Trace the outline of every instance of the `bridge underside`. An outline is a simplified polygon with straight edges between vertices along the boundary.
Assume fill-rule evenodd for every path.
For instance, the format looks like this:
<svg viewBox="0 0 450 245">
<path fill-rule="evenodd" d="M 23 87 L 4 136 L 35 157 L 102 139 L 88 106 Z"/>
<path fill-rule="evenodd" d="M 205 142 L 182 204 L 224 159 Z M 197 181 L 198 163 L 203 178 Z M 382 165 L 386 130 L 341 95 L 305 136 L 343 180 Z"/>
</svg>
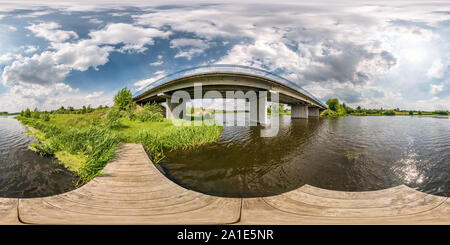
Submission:
<svg viewBox="0 0 450 245">
<path fill-rule="evenodd" d="M 202 75 L 197 75 L 175 80 L 161 86 L 151 89 L 133 99 L 139 104 L 144 104 L 150 102 L 166 102 L 165 110 L 167 118 L 181 118 L 185 116 L 186 112 L 186 103 L 190 99 L 176 100 L 172 100 L 175 92 L 181 91 L 190 98 L 224 98 L 245 99 L 249 105 L 250 114 L 251 119 L 263 124 L 267 123 L 267 117 L 266 102 L 269 101 L 281 103 L 291 106 L 291 118 L 298 118 L 318 117 L 321 110 L 325 109 L 323 106 L 313 99 L 298 91 L 281 84 L 259 77 L 248 76 L 240 74 L 206 74 Z M 256 99 L 260 103 L 251 103 Z M 198 88 L 201 83 L 201 89 Z"/>
</svg>

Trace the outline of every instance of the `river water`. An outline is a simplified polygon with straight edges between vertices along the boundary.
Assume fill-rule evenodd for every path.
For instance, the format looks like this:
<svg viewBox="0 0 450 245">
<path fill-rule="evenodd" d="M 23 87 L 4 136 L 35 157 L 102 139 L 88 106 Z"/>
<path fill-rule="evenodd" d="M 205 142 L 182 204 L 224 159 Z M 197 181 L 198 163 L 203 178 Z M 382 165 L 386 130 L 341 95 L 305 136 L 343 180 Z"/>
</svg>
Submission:
<svg viewBox="0 0 450 245">
<path fill-rule="evenodd" d="M 158 166 L 171 180 L 185 187 L 208 194 L 232 197 L 250 197 L 274 195 L 295 189 L 305 184 L 333 190 L 354 191 L 378 190 L 403 184 L 425 192 L 450 197 L 450 121 L 448 117 L 390 116 L 358 117 L 352 116 L 335 119 L 290 119 L 290 116 L 282 116 L 280 120 L 280 129 L 278 135 L 272 138 L 260 138 L 261 127 L 225 127 L 218 142 L 187 151 L 178 150 L 167 153 L 168 157 Z"/>
<path fill-rule="evenodd" d="M 289 116 L 281 116 L 278 136 L 271 138 L 260 138 L 261 127 L 225 127 L 218 142 L 186 151 L 179 150 L 167 152 L 167 158 L 159 164 L 158 168 L 175 182 L 190 189 L 213 195 L 236 197 L 250 197 L 274 195 L 295 189 L 305 184 L 333 190 L 355 191 L 376 190 L 404 184 L 425 192 L 450 197 L 450 122 L 448 118 L 409 116 L 346 117 L 335 119 L 297 119 L 291 120 Z M 74 189 L 75 175 L 51 158 L 42 157 L 27 148 L 35 139 L 25 134 L 26 128 L 11 117 L 0 117 L 0 197 L 34 197 L 58 194 Z"/>
<path fill-rule="evenodd" d="M 75 174 L 68 170 L 60 164 L 54 163 L 52 158 L 42 157 L 38 154 L 28 149 L 28 147 L 35 139 L 26 135 L 26 128 L 17 121 L 11 117 L 0 116 L 0 197 L 39 197 L 52 195 L 62 193 L 74 189 Z"/>
</svg>

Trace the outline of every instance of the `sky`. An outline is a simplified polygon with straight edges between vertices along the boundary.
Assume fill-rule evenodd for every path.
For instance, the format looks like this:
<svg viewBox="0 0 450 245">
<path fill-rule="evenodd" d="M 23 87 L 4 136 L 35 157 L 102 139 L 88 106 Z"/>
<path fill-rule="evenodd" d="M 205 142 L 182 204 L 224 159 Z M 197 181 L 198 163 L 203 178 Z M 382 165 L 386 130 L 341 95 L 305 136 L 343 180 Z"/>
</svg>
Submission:
<svg viewBox="0 0 450 245">
<path fill-rule="evenodd" d="M 126 86 L 134 93 L 159 78 L 182 69 L 209 64 L 234 64 L 261 68 L 278 74 L 299 85 L 323 101 L 336 97 L 348 105 L 369 108 L 397 108 L 411 110 L 450 110 L 450 3 L 446 1 L 331 1 L 285 1 L 278 3 L 259 1 L 139 1 L 123 3 L 116 1 L 67 1 L 0 1 L 0 111 L 17 112 L 28 107 L 49 110 L 62 106 L 111 105 L 113 96 L 118 90 Z"/>
</svg>

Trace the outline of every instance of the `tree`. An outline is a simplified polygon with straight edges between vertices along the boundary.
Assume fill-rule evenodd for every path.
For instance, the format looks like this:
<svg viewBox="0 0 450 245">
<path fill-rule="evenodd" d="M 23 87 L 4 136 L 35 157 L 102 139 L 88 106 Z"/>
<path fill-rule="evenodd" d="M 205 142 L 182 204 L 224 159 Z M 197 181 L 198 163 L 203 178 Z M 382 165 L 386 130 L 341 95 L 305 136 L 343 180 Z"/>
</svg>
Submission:
<svg viewBox="0 0 450 245">
<path fill-rule="evenodd" d="M 27 108 L 24 113 L 24 116 L 28 118 L 32 117 L 31 116 L 31 112 L 29 108 Z"/>
<path fill-rule="evenodd" d="M 36 107 L 32 113 L 31 112 L 31 117 L 37 119 L 41 118 L 40 117 L 40 113 L 38 109 Z"/>
<path fill-rule="evenodd" d="M 82 112 L 80 113 L 85 114 L 87 111 L 86 106 L 83 105 L 82 110 Z"/>
<path fill-rule="evenodd" d="M 326 103 L 328 106 L 330 110 L 337 112 L 339 108 L 339 100 L 336 98 L 331 98 L 333 99 L 329 99 Z"/>
<path fill-rule="evenodd" d="M 130 90 L 126 87 L 122 89 L 114 96 L 114 105 L 120 110 L 127 110 L 131 107 L 132 103 L 132 94 Z"/>
<path fill-rule="evenodd" d="M 413 115 L 413 111 L 409 111 L 409 115 Z"/>
</svg>

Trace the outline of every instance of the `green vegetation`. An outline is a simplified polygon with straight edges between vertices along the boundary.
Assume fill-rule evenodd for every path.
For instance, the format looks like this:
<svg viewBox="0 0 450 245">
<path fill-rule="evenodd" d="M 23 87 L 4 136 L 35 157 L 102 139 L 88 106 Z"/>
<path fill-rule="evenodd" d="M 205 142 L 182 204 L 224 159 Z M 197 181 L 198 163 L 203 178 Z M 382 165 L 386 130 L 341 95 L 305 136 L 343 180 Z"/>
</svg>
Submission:
<svg viewBox="0 0 450 245">
<path fill-rule="evenodd" d="M 388 111 L 384 111 L 383 114 L 384 115 L 391 116 L 395 116 L 396 114 L 394 110 L 386 110 Z"/>
<path fill-rule="evenodd" d="M 165 156 L 164 152 L 169 150 L 191 148 L 218 140 L 222 127 L 210 122 L 204 121 L 202 126 L 191 127 L 185 126 L 175 126 L 172 121 L 163 118 L 161 107 L 156 103 L 139 106 L 123 101 L 128 101 L 129 90 L 124 88 L 115 97 L 116 104 L 111 108 L 100 106 L 94 109 L 89 106 L 76 110 L 72 107 L 66 109 L 62 107 L 57 110 L 49 112 L 42 112 L 36 109 L 32 111 L 28 109 L 21 112 L 17 119 L 29 127 L 27 134 L 35 136 L 38 141 L 29 147 L 43 156 L 55 156 L 59 162 L 78 174 L 80 178 L 78 184 L 86 183 L 101 173 L 101 169 L 115 156 L 116 150 L 120 142 L 135 143 L 141 143 L 149 154 L 155 164 L 161 161 Z"/>
<path fill-rule="evenodd" d="M 336 98 L 332 98 L 334 99 L 330 99 L 325 103 L 328 105 L 328 109 L 324 110 L 320 115 L 321 117 L 330 118 L 335 118 L 341 116 L 346 116 L 347 114 L 347 110 L 350 108 L 343 104 L 339 104 L 339 100 Z"/>
<path fill-rule="evenodd" d="M 154 102 L 155 103 L 149 103 L 145 104 L 142 108 L 136 110 L 134 114 L 134 117 L 141 122 L 162 122 L 164 119 L 160 105 Z"/>
<path fill-rule="evenodd" d="M 277 103 L 273 102 L 272 105 L 271 105 L 267 107 L 267 111 L 268 115 L 271 115 L 273 110 L 277 108 L 278 110 L 279 115 L 291 115 L 291 111 L 286 108 L 285 109 L 285 105 L 281 103 Z"/>
<path fill-rule="evenodd" d="M 442 110 L 438 111 L 428 112 L 409 110 L 400 110 L 399 108 L 393 109 L 382 109 L 384 108 L 376 109 L 366 109 L 359 106 L 355 109 L 348 106 L 344 103 L 339 105 L 339 101 L 336 97 L 327 101 L 328 109 L 322 112 L 320 116 L 326 118 L 331 118 L 350 115 L 357 116 L 405 116 L 410 115 L 408 116 L 419 115 L 450 115 L 449 111 L 444 111 Z"/>
<path fill-rule="evenodd" d="M 126 88 L 121 89 L 114 97 L 114 105 L 120 110 L 129 110 L 133 103 L 132 98 L 132 94 L 130 90 L 125 87 Z"/>
<path fill-rule="evenodd" d="M 432 114 L 441 115 L 449 115 L 449 111 L 437 110 L 435 111 L 433 111 Z"/>
</svg>

